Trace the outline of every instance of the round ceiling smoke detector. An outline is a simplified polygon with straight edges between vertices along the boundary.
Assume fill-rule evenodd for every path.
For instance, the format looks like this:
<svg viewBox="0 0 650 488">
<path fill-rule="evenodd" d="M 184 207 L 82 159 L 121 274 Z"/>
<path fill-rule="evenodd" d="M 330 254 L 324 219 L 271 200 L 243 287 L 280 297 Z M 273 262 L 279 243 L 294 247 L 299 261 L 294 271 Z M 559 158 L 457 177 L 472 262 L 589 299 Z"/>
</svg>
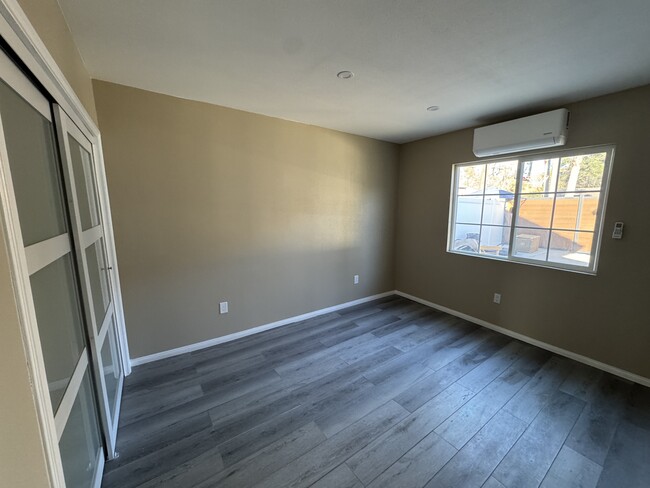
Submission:
<svg viewBox="0 0 650 488">
<path fill-rule="evenodd" d="M 350 71 L 345 70 L 338 73 L 337 72 L 337 77 L 341 79 L 351 79 L 354 75 L 354 73 Z"/>
<path fill-rule="evenodd" d="M 439 110 L 439 106 L 432 105 L 434 106 L 430 106 L 425 110 L 432 112 Z"/>
</svg>

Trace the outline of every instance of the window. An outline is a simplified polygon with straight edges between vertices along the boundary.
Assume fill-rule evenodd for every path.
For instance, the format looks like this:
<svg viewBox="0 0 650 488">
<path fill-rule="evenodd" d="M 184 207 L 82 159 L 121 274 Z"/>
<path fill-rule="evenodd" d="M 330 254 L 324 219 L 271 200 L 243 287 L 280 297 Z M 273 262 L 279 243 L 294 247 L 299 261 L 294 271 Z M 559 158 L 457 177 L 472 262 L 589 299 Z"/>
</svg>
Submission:
<svg viewBox="0 0 650 488">
<path fill-rule="evenodd" d="M 447 251 L 470 255 L 595 274 L 609 177 L 614 149 L 611 145 L 573 150 L 454 165 L 452 180 L 452 197 Z"/>
</svg>

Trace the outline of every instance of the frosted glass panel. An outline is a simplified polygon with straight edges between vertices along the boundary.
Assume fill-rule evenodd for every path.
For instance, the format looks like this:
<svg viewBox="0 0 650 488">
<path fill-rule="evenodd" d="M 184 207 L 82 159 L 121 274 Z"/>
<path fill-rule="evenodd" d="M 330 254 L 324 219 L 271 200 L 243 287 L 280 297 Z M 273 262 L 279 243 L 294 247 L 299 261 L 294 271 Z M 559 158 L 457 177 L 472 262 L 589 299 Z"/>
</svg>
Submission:
<svg viewBox="0 0 650 488">
<path fill-rule="evenodd" d="M 42 269 L 30 277 L 40 339 L 53 409 L 56 411 L 85 345 L 76 286 L 70 254 L 68 254 Z"/>
<path fill-rule="evenodd" d="M 86 230 L 92 227 L 99 225 L 99 217 L 91 155 L 70 135 L 68 137 L 72 163 L 80 216 L 81 220 L 82 230 Z"/>
<path fill-rule="evenodd" d="M 102 238 L 87 248 L 86 253 L 87 263 L 92 295 L 93 307 L 97 324 L 97 329 L 100 328 L 106 311 L 110 303 L 110 298 L 108 274 Z M 99 334 L 99 330 L 95 331 Z"/>
<path fill-rule="evenodd" d="M 69 487 L 91 487 L 96 470 L 100 447 L 100 438 L 95 407 L 93 401 L 92 389 L 88 375 L 88 371 L 86 371 L 66 425 L 61 437 L 59 444 L 66 484 Z"/>
<path fill-rule="evenodd" d="M 53 128 L 52 124 L 8 86 L 0 80 L 0 112 L 14 188 L 24 244 L 26 246 L 66 233 L 66 224 L 57 157 L 55 151 Z"/>
<path fill-rule="evenodd" d="M 117 397 L 117 391 L 119 380 L 122 375 L 119 358 L 115 332 L 114 322 L 112 320 L 101 351 L 102 367 L 106 388 L 106 392 L 110 410 L 110 416 L 112 420 L 114 416 Z"/>
</svg>

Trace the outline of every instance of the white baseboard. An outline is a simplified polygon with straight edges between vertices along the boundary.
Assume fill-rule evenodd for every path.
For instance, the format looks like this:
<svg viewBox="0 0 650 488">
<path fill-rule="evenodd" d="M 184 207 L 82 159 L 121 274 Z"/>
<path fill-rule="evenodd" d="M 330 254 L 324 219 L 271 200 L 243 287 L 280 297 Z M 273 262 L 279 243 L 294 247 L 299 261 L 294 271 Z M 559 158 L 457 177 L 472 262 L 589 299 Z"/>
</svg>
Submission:
<svg viewBox="0 0 650 488">
<path fill-rule="evenodd" d="M 231 334 L 165 351 L 149 355 L 131 359 L 131 365 L 132 367 L 194 351 L 206 348 L 272 329 L 329 313 L 345 308 L 357 305 L 396 294 L 395 290 L 382 293 L 347 302 L 281 320 L 247 329 L 243 331 Z"/>
<path fill-rule="evenodd" d="M 239 332 L 197 343 L 137 358 L 130 359 L 133 367 L 155 361 L 206 348 L 279 327 L 336 311 L 342 309 L 392 295 L 397 295 L 414 301 L 495 331 L 551 352 L 577 361 L 642 385 L 650 387 L 650 379 L 573 352 L 544 342 L 472 316 L 400 291 L 396 290 L 374 295 L 314 311 L 255 327 Z"/>
<path fill-rule="evenodd" d="M 400 291 L 395 291 L 395 294 L 430 307 L 455 316 L 484 327 L 554 353 L 577 361 L 609 373 L 645 386 L 650 387 L 650 379 L 573 352 L 558 347 L 499 326 L 486 321 L 420 298 Z"/>
</svg>

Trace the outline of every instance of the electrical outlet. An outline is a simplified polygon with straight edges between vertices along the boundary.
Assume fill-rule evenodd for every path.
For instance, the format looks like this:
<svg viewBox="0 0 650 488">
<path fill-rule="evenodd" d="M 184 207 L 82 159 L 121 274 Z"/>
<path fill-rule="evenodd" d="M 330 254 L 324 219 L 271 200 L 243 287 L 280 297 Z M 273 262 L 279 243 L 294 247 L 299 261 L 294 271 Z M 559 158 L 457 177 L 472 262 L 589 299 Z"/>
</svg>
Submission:
<svg viewBox="0 0 650 488">
<path fill-rule="evenodd" d="M 501 294 L 499 293 L 494 293 L 493 303 L 500 304 L 501 300 Z"/>
<path fill-rule="evenodd" d="M 358 284 L 359 284 L 359 275 L 354 275 L 354 277 L 353 281 L 355 285 Z"/>
<path fill-rule="evenodd" d="M 229 310 L 228 307 L 228 302 L 220 302 L 219 307 L 219 313 L 222 314 L 227 314 Z"/>
</svg>

